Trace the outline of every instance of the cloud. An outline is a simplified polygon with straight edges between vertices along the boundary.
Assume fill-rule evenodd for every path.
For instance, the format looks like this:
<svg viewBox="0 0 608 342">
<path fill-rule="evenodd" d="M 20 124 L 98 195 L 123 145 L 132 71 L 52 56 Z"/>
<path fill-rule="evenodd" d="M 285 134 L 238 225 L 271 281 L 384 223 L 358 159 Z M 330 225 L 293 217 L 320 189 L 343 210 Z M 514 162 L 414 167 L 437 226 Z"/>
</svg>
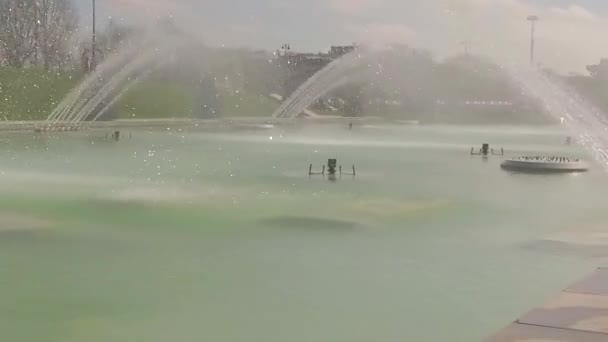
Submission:
<svg viewBox="0 0 608 342">
<path fill-rule="evenodd" d="M 179 6 L 176 2 L 161 0 L 107 0 L 107 5 L 108 9 L 115 13 L 124 13 L 131 16 L 135 15 L 141 19 L 146 17 L 153 18 L 160 16 L 165 16 L 169 14 L 180 10 Z"/>
<path fill-rule="evenodd" d="M 555 7 L 551 8 L 552 13 L 556 16 L 568 19 L 576 19 L 586 21 L 592 21 L 598 19 L 593 13 L 586 9 L 580 6 L 576 5 L 572 5 L 567 8 L 563 8 Z"/>
<path fill-rule="evenodd" d="M 426 7 L 425 13 L 430 13 L 434 27 L 420 34 L 425 36 L 417 41 L 424 43 L 430 41 L 430 47 L 444 55 L 456 53 L 459 49 L 458 41 L 471 40 L 473 52 L 483 54 L 502 62 L 524 63 L 528 59 L 530 40 L 530 25 L 526 20 L 527 16 L 534 14 L 540 17 L 536 30 L 537 44 L 537 61 L 546 66 L 564 71 L 583 71 L 586 64 L 597 62 L 601 56 L 608 56 L 608 46 L 603 42 L 608 31 L 608 18 L 579 5 L 563 6 L 538 6 L 522 0 L 440 0 Z M 442 14 L 433 16 L 434 11 Z"/>
<path fill-rule="evenodd" d="M 371 9 L 380 7 L 384 4 L 382 0 L 320 0 L 320 3 L 331 10 L 339 14 L 351 15 L 355 15 L 362 14 Z"/>
<path fill-rule="evenodd" d="M 254 5 L 250 0 L 232 0 L 220 2 L 201 0 L 108 0 L 97 3 L 108 8 L 108 14 L 143 20 L 173 13 L 176 23 L 203 37 L 211 43 L 220 44 L 258 46 L 272 50 L 285 41 L 307 50 L 321 50 L 332 44 L 356 41 L 377 46 L 400 43 L 431 50 L 435 56 L 443 57 L 462 52 L 461 41 L 470 41 L 472 53 L 482 54 L 501 62 L 527 63 L 529 51 L 530 25 L 526 20 L 527 15 L 534 14 L 541 18 L 537 26 L 537 57 L 544 65 L 564 71 L 584 71 L 585 65 L 596 62 L 602 57 L 608 57 L 608 45 L 604 41 L 608 26 L 607 13 L 596 10 L 603 6 L 608 9 L 608 5 L 600 4 L 593 10 L 582 5 L 556 5 L 557 1 L 503 0 L 314 0 L 309 2 L 294 0 L 257 0 Z"/>
<path fill-rule="evenodd" d="M 395 44 L 402 44 L 411 45 L 415 43 L 416 37 L 416 32 L 408 26 L 401 24 L 389 24 L 375 23 L 362 26 L 350 26 L 346 29 L 353 34 L 357 42 L 364 45 L 375 48 L 383 48 Z"/>
</svg>

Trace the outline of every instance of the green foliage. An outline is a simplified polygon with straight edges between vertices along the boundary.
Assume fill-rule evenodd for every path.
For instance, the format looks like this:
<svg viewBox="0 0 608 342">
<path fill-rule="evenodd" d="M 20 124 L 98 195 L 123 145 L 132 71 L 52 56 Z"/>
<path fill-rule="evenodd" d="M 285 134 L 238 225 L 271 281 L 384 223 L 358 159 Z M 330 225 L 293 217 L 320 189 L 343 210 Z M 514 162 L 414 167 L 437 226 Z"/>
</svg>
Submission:
<svg viewBox="0 0 608 342">
<path fill-rule="evenodd" d="M 195 100 L 195 94 L 192 87 L 180 83 L 166 82 L 156 79 L 150 79 L 140 83 L 127 92 L 114 108 L 116 117 L 133 119 L 140 118 L 188 118 L 193 117 L 193 104 Z"/>
<path fill-rule="evenodd" d="M 116 106 L 117 117 L 122 118 L 195 118 L 200 116 L 202 111 L 200 97 L 204 95 L 196 93 L 201 89 L 190 84 L 178 82 L 168 82 L 156 79 L 151 79 L 141 83 L 128 92 Z M 270 116 L 278 106 L 274 101 L 265 96 L 242 93 L 220 93 L 217 97 L 218 114 L 224 117 L 241 117 Z"/>
<path fill-rule="evenodd" d="M 276 102 L 263 95 L 256 95 L 240 93 L 238 94 L 225 94 L 221 96 L 222 110 L 224 116 L 237 117 L 265 116 L 269 118 L 272 114 L 279 106 Z"/>
<path fill-rule="evenodd" d="M 52 73 L 37 69 L 16 69 L 0 68 L 0 120 L 45 120 L 72 88 L 76 86 L 83 75 L 73 73 Z M 111 111 L 110 115 L 116 118 L 190 118 L 196 116 L 201 95 L 196 93 L 200 89 L 184 81 L 172 81 L 157 77 L 153 77 L 139 83 L 126 93 Z M 226 92 L 218 96 L 219 101 L 218 106 L 222 115 L 230 117 L 241 116 L 269 116 L 278 106 L 274 101 L 264 96 L 245 93 L 234 94 Z"/>
<path fill-rule="evenodd" d="M 447 123 L 540 123 L 545 121 L 537 102 L 524 96 L 511 86 L 497 66 L 473 57 L 459 57 L 439 63 L 427 56 L 406 52 L 397 52 L 383 57 L 381 72 L 370 82 L 351 84 L 336 89 L 315 104 L 312 109 L 320 114 L 346 116 L 362 115 Z M 108 114 L 110 118 L 144 119 L 151 118 L 268 117 L 278 108 L 278 103 L 267 96 L 277 88 L 272 82 L 279 76 L 271 70 L 274 66 L 258 54 L 252 55 L 250 61 L 246 50 L 214 52 L 208 66 L 197 68 L 189 63 L 179 63 L 177 67 L 160 70 L 130 89 Z M 0 120 L 44 120 L 84 75 L 69 72 L 55 73 L 37 69 L 0 68 Z M 601 77 L 573 76 L 566 80 L 596 106 L 608 111 L 608 82 Z M 512 102 L 513 106 L 476 106 L 468 103 L 476 100 Z M 204 109 L 213 108 L 212 116 Z"/>
<path fill-rule="evenodd" d="M 34 69 L 20 69 L 0 68 L 0 120 L 44 120 L 60 102 L 69 91 L 70 89 L 74 87 L 81 76 L 73 73 L 57 73 Z"/>
</svg>

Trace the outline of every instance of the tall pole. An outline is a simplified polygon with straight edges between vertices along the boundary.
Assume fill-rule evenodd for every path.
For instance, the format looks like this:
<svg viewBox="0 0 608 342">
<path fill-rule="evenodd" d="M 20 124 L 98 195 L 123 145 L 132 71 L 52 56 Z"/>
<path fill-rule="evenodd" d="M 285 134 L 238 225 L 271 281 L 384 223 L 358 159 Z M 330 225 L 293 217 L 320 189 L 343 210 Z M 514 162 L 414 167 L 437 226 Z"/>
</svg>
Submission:
<svg viewBox="0 0 608 342">
<path fill-rule="evenodd" d="M 532 15 L 527 18 L 528 22 L 529 20 L 531 24 L 531 33 L 530 54 L 530 64 L 534 67 L 535 47 L 535 37 L 536 23 L 539 19 L 539 17 Z"/>
<path fill-rule="evenodd" d="M 91 71 L 95 69 L 96 67 L 96 0 L 92 0 L 92 48 L 90 66 Z"/>
<path fill-rule="evenodd" d="M 283 60 L 283 66 L 285 81 L 283 87 L 283 93 L 282 95 L 285 100 L 291 94 L 290 83 L 291 78 L 291 74 L 290 70 L 291 66 L 291 58 L 289 54 L 291 48 L 289 43 L 285 43 L 282 47 L 284 55 Z"/>
<path fill-rule="evenodd" d="M 470 41 L 464 41 L 460 43 L 463 47 L 464 51 L 464 55 L 467 57 L 469 57 L 469 52 L 471 44 Z"/>
</svg>

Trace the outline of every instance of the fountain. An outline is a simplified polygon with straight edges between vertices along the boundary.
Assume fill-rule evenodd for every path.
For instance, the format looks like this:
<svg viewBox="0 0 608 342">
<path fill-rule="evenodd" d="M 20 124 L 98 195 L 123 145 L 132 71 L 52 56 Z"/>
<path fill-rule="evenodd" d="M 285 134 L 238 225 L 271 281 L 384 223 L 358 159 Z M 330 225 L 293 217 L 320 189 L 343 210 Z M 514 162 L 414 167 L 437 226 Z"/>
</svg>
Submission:
<svg viewBox="0 0 608 342">
<path fill-rule="evenodd" d="M 520 88 L 523 94 L 543 101 L 545 111 L 558 121 L 562 122 L 578 136 L 578 141 L 592 156 L 596 161 L 608 169 L 608 124 L 608 117 L 598 109 L 588 103 L 579 95 L 558 79 L 535 69 L 527 68 L 511 68 L 507 70 L 510 77 Z"/>
<path fill-rule="evenodd" d="M 186 40 L 182 37 L 158 35 L 151 35 L 158 38 L 148 39 L 140 46 L 126 48 L 106 60 L 62 101 L 46 120 L 49 128 L 73 129 L 86 120 L 95 121 L 104 115 L 126 92 L 156 69 L 167 62 L 171 53 L 186 45 Z M 608 121 L 599 110 L 590 105 L 561 81 L 535 69 L 511 67 L 504 67 L 508 76 L 521 90 L 523 95 L 540 99 L 544 105 L 546 112 L 572 129 L 578 135 L 578 140 L 592 155 L 594 159 L 608 168 L 608 139 L 605 135 L 608 131 Z M 323 95 L 337 87 L 369 77 L 371 73 L 369 52 L 358 49 L 337 59 L 316 73 L 297 89 L 274 113 L 273 117 L 283 119 L 291 119 L 296 117 Z"/>
<path fill-rule="evenodd" d="M 596 262 L 582 257 L 557 269 L 553 266 L 565 259 L 558 253 L 521 252 L 523 244 L 555 231 L 553 222 L 580 222 L 578 211 L 588 210 L 591 217 L 600 214 L 604 189 L 588 176 L 566 184 L 558 177 L 532 183 L 485 166 L 472 171 L 470 158 L 454 158 L 454 145 L 440 143 L 449 129 L 457 141 L 469 141 L 470 133 L 451 128 L 397 126 L 394 130 L 348 131 L 344 128 L 290 133 L 288 138 L 269 141 L 267 132 L 234 130 L 173 133 L 157 130 L 146 131 L 146 138 L 126 142 L 130 134 L 124 127 L 112 129 L 114 144 L 71 134 L 51 139 L 16 136 L 2 146 L 0 180 L 6 229 L 22 229 L 6 236 L 2 251 L 4 260 L 18 260 L 14 281 L 0 282 L 0 290 L 8 295 L 5 306 L 20 315 L 6 317 L 5 327 L 13 327 L 12 340 L 64 339 L 64 327 L 78 317 L 99 317 L 99 308 L 94 305 L 73 305 L 74 300 L 103 301 L 103 325 L 79 330 L 81 339 L 105 339 L 108 329 L 117 329 L 125 342 L 146 334 L 174 340 L 184 336 L 221 336 L 236 314 L 261 328 L 256 332 L 264 339 L 267 321 L 278 322 L 267 329 L 274 334 L 278 325 L 285 327 L 283 336 L 306 336 L 312 332 L 299 324 L 311 315 L 297 304 L 304 302 L 318 308 L 320 322 L 341 315 L 340 326 L 322 324 L 313 337 L 331 336 L 335 340 L 354 340 L 347 328 L 365 319 L 370 329 L 365 339 L 377 337 L 388 340 L 406 330 L 413 340 L 453 340 L 455 332 L 427 328 L 427 321 L 466 327 L 456 338 L 475 341 L 503 319 L 492 310 L 512 312 L 534 299 L 527 283 L 497 269 L 516 270 L 521 279 L 547 278 L 546 284 Z M 129 88 L 159 64 L 158 58 L 175 49 L 175 45 L 126 51 L 81 84 L 52 116 L 50 123 L 79 122 L 100 116 Z M 352 80 L 365 59 L 348 55 L 301 88 L 276 117 L 292 118 L 328 89 Z M 321 153 L 335 153 L 341 158 L 355 158 L 363 171 L 358 181 L 327 186 L 342 173 L 338 161 L 328 161 L 326 177 L 310 175 L 315 181 L 307 181 L 296 161 L 313 160 L 318 146 Z M 551 102 L 554 116 L 564 117 L 562 91 L 542 75 L 516 76 L 527 92 Z M 470 315 L 460 315 L 461 310 L 423 310 L 404 320 L 399 316 L 410 309 L 427 305 L 437 293 L 488 320 L 473 326 Z M 533 135 L 514 135 L 502 131 L 504 144 L 535 146 L 546 141 Z M 251 330 L 237 329 L 224 341 L 251 338 Z M 323 285 L 329 281 L 336 288 L 349 288 L 347 294 L 337 296 Z M 357 310 L 361 298 L 369 299 L 364 317 Z M 55 316 L 49 325 L 47 315 L 40 315 L 41 305 Z M 44 328 L 21 338 L 32 324 Z M 590 196 L 563 196 L 572 189 Z M 288 287 L 289 294 L 277 297 L 277 288 Z M 184 280 L 187 287 L 209 290 L 182 292 Z M 602 119 L 593 117 L 579 126 L 594 124 Z M 566 121 L 576 125 L 578 118 L 572 113 Z M 437 258 L 438 247 L 450 258 Z M 211 319 L 201 331 L 201 317 Z M 48 283 L 52 291 L 46 287 L 22 285 Z M 44 227 L 39 234 L 27 225 Z M 251 312 L 225 308 L 249 307 Z M 469 269 L 482 276 L 471 279 Z M 281 133 L 280 128 L 271 128 L 273 136 Z M 228 292 L 220 298 L 207 295 Z M 30 298 L 49 298 L 41 303 Z M 250 314 L 264 311 L 263 318 Z M 165 329 L 161 322 L 177 329 Z M 488 291 L 469 291 L 473 287 Z M 176 316 L 175 303 L 181 305 Z"/>
<path fill-rule="evenodd" d="M 142 46 L 129 47 L 108 58 L 104 63 L 100 64 L 96 70 L 82 81 L 78 87 L 71 91 L 49 116 L 46 121 L 49 129 L 57 127 L 74 127 L 87 120 L 96 121 L 102 116 L 132 87 L 159 67 L 167 63 L 172 53 L 186 46 L 187 40 L 182 37 L 156 34 L 152 36 L 157 38 L 146 39 Z"/>
<path fill-rule="evenodd" d="M 355 50 L 335 60 L 316 73 L 303 84 L 288 98 L 283 103 L 274 113 L 272 117 L 289 119 L 295 118 L 323 95 L 332 90 L 345 84 L 353 82 L 367 75 L 367 70 L 361 70 L 362 67 L 367 67 L 367 59 L 360 50 Z"/>
<path fill-rule="evenodd" d="M 131 48 L 120 51 L 109 58 L 103 63 L 98 66 L 97 69 L 68 94 L 50 115 L 47 119 L 47 121 L 56 122 L 70 113 L 75 107 L 79 107 L 85 104 L 93 88 L 97 87 L 97 84 L 102 82 L 104 78 L 109 77 L 113 74 L 119 71 L 120 67 L 136 57 L 138 49 L 131 47 Z"/>
<path fill-rule="evenodd" d="M 576 158 L 560 157 L 542 157 L 539 156 L 535 157 L 517 157 L 508 159 L 501 164 L 501 168 L 512 171 L 534 173 L 569 173 L 586 172 L 588 168 L 587 164 Z"/>
<path fill-rule="evenodd" d="M 555 119 L 565 124 L 578 135 L 578 140 L 591 154 L 596 161 L 608 169 L 608 119 L 601 111 L 589 104 L 560 80 L 536 69 L 528 68 L 505 67 L 508 77 L 520 88 L 523 95 L 539 99 L 543 103 L 545 111 Z M 366 62 L 369 58 L 358 51 L 354 51 L 334 61 L 311 77 L 288 98 L 272 116 L 279 118 L 295 118 L 326 92 L 353 81 L 358 77 L 364 77 L 369 70 L 361 71 L 361 66 L 369 66 Z M 587 170 L 587 165 L 578 161 L 574 163 L 551 163 L 547 168 L 551 169 L 580 171 Z M 518 167 L 526 161 L 516 160 L 506 161 L 507 167 L 514 165 Z M 534 163 L 534 168 L 538 167 L 540 163 Z"/>
</svg>

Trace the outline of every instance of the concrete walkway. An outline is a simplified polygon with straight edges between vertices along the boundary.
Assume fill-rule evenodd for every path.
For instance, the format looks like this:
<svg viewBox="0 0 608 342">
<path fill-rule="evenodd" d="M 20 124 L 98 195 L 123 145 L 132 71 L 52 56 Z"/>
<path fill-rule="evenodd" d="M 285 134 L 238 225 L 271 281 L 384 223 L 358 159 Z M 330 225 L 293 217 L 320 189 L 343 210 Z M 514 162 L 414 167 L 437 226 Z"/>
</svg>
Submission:
<svg viewBox="0 0 608 342">
<path fill-rule="evenodd" d="M 591 342 L 608 341 L 608 268 L 600 268 L 592 275 L 564 290 L 543 307 L 534 309 L 510 325 L 502 331 L 486 340 L 488 342 L 514 342 L 518 341 L 535 342 Z"/>
</svg>

